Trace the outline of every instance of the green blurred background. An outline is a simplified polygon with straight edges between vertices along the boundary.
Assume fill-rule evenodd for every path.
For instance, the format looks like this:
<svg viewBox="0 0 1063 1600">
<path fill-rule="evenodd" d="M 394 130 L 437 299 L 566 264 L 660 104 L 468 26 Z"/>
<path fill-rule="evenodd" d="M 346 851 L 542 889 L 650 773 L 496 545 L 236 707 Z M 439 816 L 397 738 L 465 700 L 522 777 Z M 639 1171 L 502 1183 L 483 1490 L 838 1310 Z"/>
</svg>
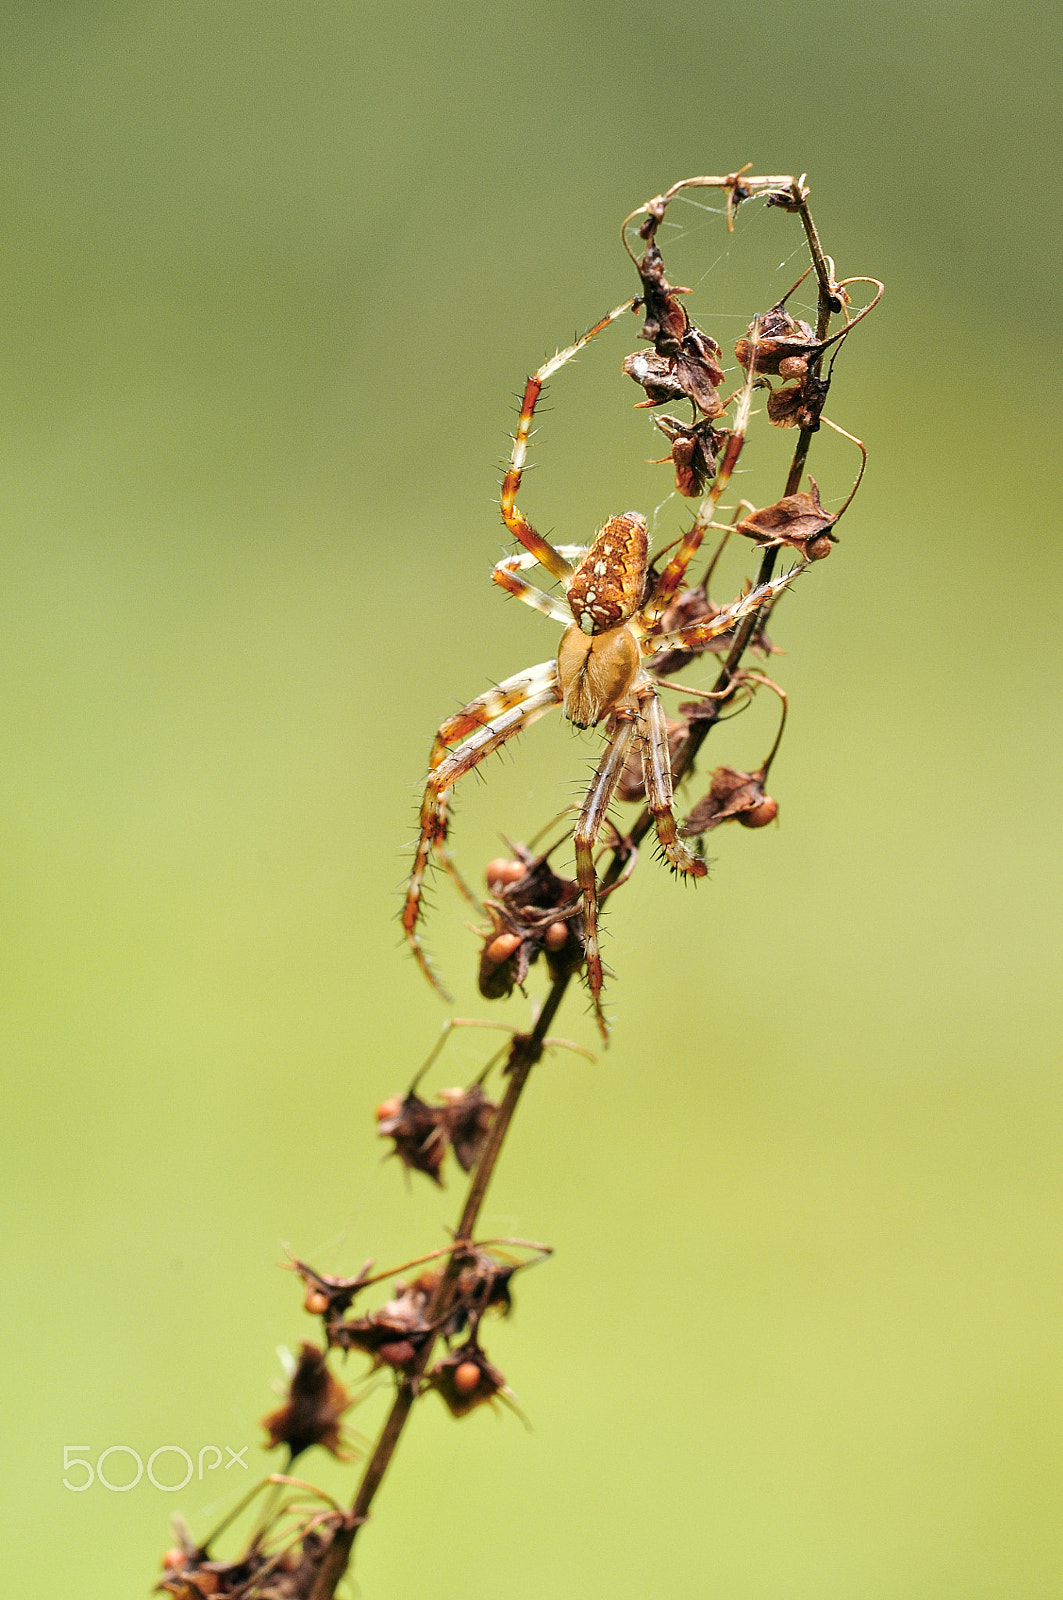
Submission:
<svg viewBox="0 0 1063 1600">
<path fill-rule="evenodd" d="M 837 551 L 779 611 L 777 672 L 792 694 L 791 728 L 774 776 L 781 826 L 713 835 L 714 878 L 686 894 L 647 856 L 608 918 L 616 1042 L 599 1065 L 557 1055 L 537 1074 L 489 1200 L 485 1228 L 549 1239 L 558 1249 L 487 1343 L 535 1427 L 481 1412 L 456 1425 L 431 1398 L 406 1439 L 359 1552 L 358 1591 L 370 1600 L 690 1595 L 718 1600 L 1041 1600 L 1063 1588 L 1059 1002 L 1058 497 L 1059 27 L 1052 8 L 1031 3 L 703 8 L 401 4 L 12 1 L 1 9 L 0 206 L 6 987 L 4 1569 L 8 1593 L 138 1597 L 153 1583 L 175 1503 L 201 1533 L 247 1476 L 219 1470 L 180 1493 L 64 1489 L 63 1447 L 256 1446 L 281 1346 L 309 1333 L 279 1242 L 340 1273 L 440 1243 L 459 1201 L 382 1164 L 370 1108 L 406 1083 L 447 1015 L 397 945 L 396 899 L 431 732 L 452 705 L 551 650 L 554 630 L 487 582 L 505 540 L 491 499 L 524 372 L 634 287 L 616 238 L 622 215 L 681 175 L 738 167 L 810 173 L 814 213 L 840 271 L 885 277 L 888 297 L 840 358 L 828 412 L 869 442 L 872 464 Z M 536 521 L 572 541 L 631 503 L 671 539 L 683 520 L 618 361 L 634 344 L 632 323 L 555 381 L 525 500 Z M 790 282 L 795 220 L 749 206 L 730 249 L 719 217 L 687 206 L 670 258 L 700 320 L 725 342 Z M 505 832 L 525 837 L 566 801 L 596 749 L 553 720 L 462 796 L 455 846 L 473 875 Z M 483 1015 L 463 905 L 441 885 L 429 935 L 464 1014 Z M 775 719 L 766 704 L 714 742 L 713 761 L 758 762 Z M 470 1033 L 455 1040 L 435 1084 L 470 1077 L 491 1047 Z M 816 471 L 835 502 L 851 480 L 852 454 L 824 443 Z M 745 459 L 762 501 L 779 492 L 775 437 Z M 594 1043 L 578 996 L 558 1030 Z M 353 1471 L 308 1458 L 308 1475 L 345 1487 Z M 490 1015 L 524 1020 L 520 997 Z"/>
</svg>

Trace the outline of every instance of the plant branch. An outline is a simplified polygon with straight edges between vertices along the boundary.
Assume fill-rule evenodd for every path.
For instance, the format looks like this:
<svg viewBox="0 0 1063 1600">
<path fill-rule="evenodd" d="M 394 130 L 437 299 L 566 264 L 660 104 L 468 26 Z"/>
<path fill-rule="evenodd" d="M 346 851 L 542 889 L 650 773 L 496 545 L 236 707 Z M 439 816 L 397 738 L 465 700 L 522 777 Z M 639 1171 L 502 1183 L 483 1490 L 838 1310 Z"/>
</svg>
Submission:
<svg viewBox="0 0 1063 1600">
<path fill-rule="evenodd" d="M 407 1375 L 400 1380 L 396 1396 L 366 1467 L 350 1510 L 335 1533 L 317 1575 L 309 1600 L 332 1600 L 336 1586 L 347 1567 L 357 1531 L 368 1518 L 370 1507 L 393 1457 L 416 1400 L 436 1342 L 429 1339 Z M 503 1144 L 532 1069 L 542 1057 L 547 1032 L 569 987 L 571 972 L 556 978 L 529 1034 L 515 1034 L 507 1067 L 508 1084 L 504 1096 L 492 1121 L 486 1144 L 474 1171 L 455 1234 L 456 1245 L 471 1239 Z M 429 1323 L 442 1324 L 450 1308 L 461 1267 L 461 1251 L 454 1249 L 426 1314 Z"/>
</svg>

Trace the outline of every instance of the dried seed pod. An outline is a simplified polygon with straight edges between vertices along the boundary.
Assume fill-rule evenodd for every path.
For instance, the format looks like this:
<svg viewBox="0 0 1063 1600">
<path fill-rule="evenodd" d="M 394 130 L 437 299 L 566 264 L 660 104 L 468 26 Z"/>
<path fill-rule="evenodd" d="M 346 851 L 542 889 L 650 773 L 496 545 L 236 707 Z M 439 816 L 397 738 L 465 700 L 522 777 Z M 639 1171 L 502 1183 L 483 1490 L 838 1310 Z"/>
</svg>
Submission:
<svg viewBox="0 0 1063 1600">
<path fill-rule="evenodd" d="M 330 1343 L 346 1351 L 356 1349 L 372 1357 L 374 1366 L 386 1365 L 398 1369 L 409 1366 L 433 1332 L 424 1315 L 440 1280 L 438 1272 L 426 1271 L 409 1284 L 397 1280 L 395 1296 L 376 1311 L 362 1317 L 331 1324 L 328 1329 Z"/>
<path fill-rule="evenodd" d="M 777 804 L 763 791 L 764 771 L 749 773 L 723 766 L 713 770 L 709 793 L 693 807 L 678 830 L 683 837 L 699 837 L 730 819 L 744 821 L 746 814 L 761 816 L 761 821 L 745 822 L 747 826 L 763 826 L 777 815 Z M 770 816 L 761 807 L 772 807 Z"/>
<path fill-rule="evenodd" d="M 736 341 L 735 355 L 740 365 L 748 372 L 756 347 L 755 373 L 779 375 L 781 362 L 789 363 L 785 376 L 796 377 L 807 372 L 809 359 L 824 348 L 809 324 L 791 317 L 784 304 L 779 302 L 749 325 L 747 336 Z"/>
<path fill-rule="evenodd" d="M 350 1306 L 371 1271 L 373 1263 L 368 1261 L 354 1278 L 345 1278 L 319 1273 L 308 1264 L 294 1258 L 289 1265 L 301 1277 L 305 1285 L 304 1308 L 312 1314 L 322 1316 L 327 1320 L 341 1316 Z M 401 1097 L 395 1097 L 394 1102 L 385 1102 L 387 1106 L 401 1107 Z M 379 1119 L 383 1106 L 377 1112 Z"/>
<path fill-rule="evenodd" d="M 483 1404 L 491 1402 L 498 1394 L 508 1394 L 503 1374 L 491 1364 L 475 1342 L 470 1341 L 437 1362 L 429 1375 L 428 1382 L 440 1395 L 454 1416 L 461 1417 Z"/>
<path fill-rule="evenodd" d="M 423 1172 L 442 1187 L 440 1172 L 446 1149 L 445 1112 L 440 1108 L 431 1107 L 412 1091 L 401 1098 L 393 1097 L 377 1108 L 378 1131 L 380 1136 L 394 1140 L 394 1154 L 398 1156 L 405 1168 Z"/>
<path fill-rule="evenodd" d="M 829 389 L 829 380 L 806 374 L 798 383 L 773 390 L 767 401 L 767 411 L 770 421 L 777 427 L 798 427 L 811 432 L 818 431 L 822 412 Z"/>
<path fill-rule="evenodd" d="M 496 892 L 517 881 L 525 874 L 525 865 L 521 861 L 510 858 L 496 858 L 489 862 L 485 870 L 485 878 L 490 892 Z"/>
<path fill-rule="evenodd" d="M 584 959 L 583 946 L 575 922 L 565 914 L 577 903 L 579 892 L 575 881 L 555 875 L 545 855 L 535 857 L 518 844 L 515 849 L 522 865 L 521 875 L 501 885 L 486 907 L 492 926 L 484 932 L 479 971 L 480 994 L 489 999 L 505 997 L 524 982 L 530 967 L 544 950 L 552 978 L 564 971 L 576 971 Z"/>
<path fill-rule="evenodd" d="M 512 1308 L 511 1280 L 517 1272 L 531 1263 L 499 1262 L 486 1250 L 473 1248 L 459 1270 L 454 1304 L 442 1330 L 449 1341 L 470 1325 L 476 1326 L 489 1309 L 498 1308 L 505 1317 Z"/>
<path fill-rule="evenodd" d="M 345 1387 L 328 1369 L 324 1352 L 311 1343 L 304 1341 L 296 1369 L 290 1381 L 288 1399 L 285 1405 L 263 1418 L 262 1423 L 269 1435 L 268 1449 L 287 1443 L 291 1460 L 313 1445 L 320 1444 L 342 1460 L 351 1458 L 340 1446 L 340 1427 L 342 1416 L 353 1403 Z"/>
<path fill-rule="evenodd" d="M 713 428 L 710 418 L 691 424 L 684 424 L 678 418 L 666 414 L 654 419 L 655 424 L 671 442 L 671 459 L 674 466 L 677 492 L 687 497 L 700 496 L 716 472 L 719 449 L 729 436 L 726 431 Z"/>
<path fill-rule="evenodd" d="M 820 559 L 829 553 L 831 544 L 836 542 L 831 530 L 838 519 L 838 515 L 826 512 L 821 505 L 816 481 L 809 476 L 810 492 L 801 492 L 789 495 L 772 505 L 753 512 L 736 524 L 736 531 L 756 540 L 760 547 L 765 548 L 787 544 L 796 549 L 808 560 Z"/>
<path fill-rule="evenodd" d="M 772 797 L 765 795 L 764 799 L 758 804 L 737 814 L 737 821 L 742 825 L 749 828 L 759 828 L 767 825 L 774 821 L 778 813 L 778 804 Z"/>
<path fill-rule="evenodd" d="M 676 378 L 671 358 L 651 353 L 637 351 L 627 356 L 622 363 L 622 370 L 645 390 L 647 399 L 637 403 L 636 408 L 646 408 L 670 401 L 683 400 L 685 391 Z"/>
<path fill-rule="evenodd" d="M 646 316 L 641 337 L 654 345 L 657 358 L 665 358 L 668 364 L 666 369 L 648 361 L 640 368 L 635 357 L 626 358 L 623 369 L 645 387 L 651 404 L 683 395 L 708 417 L 723 415 L 724 408 L 716 388 L 724 378 L 719 344 L 691 322 L 677 296 L 691 291 L 669 284 L 665 276 L 663 258 L 652 238 L 639 265 Z"/>
<path fill-rule="evenodd" d="M 467 1089 L 457 1088 L 442 1091 L 439 1096 L 444 1105 L 445 1124 L 449 1140 L 459 1164 L 465 1172 L 469 1172 L 479 1158 L 488 1134 L 497 1106 L 487 1098 L 480 1084 L 474 1084 Z"/>
</svg>

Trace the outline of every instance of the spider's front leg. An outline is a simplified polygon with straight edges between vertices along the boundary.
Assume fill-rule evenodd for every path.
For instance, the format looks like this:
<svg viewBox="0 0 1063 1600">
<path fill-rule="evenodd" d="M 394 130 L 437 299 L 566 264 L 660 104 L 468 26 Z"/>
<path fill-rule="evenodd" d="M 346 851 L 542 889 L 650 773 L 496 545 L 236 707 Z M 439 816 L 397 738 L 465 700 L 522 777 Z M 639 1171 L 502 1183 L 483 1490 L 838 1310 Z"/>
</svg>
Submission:
<svg viewBox="0 0 1063 1600">
<path fill-rule="evenodd" d="M 536 531 L 516 505 L 516 496 L 520 487 L 535 410 L 545 382 L 611 323 L 638 305 L 639 301 L 630 299 L 617 306 L 572 344 L 559 351 L 539 368 L 526 382 L 510 463 L 503 481 L 500 502 L 503 519 L 509 529 L 539 563 L 557 579 L 566 581 L 574 569 L 563 554 Z"/>
<path fill-rule="evenodd" d="M 608 1042 L 608 1031 L 600 1001 L 603 979 L 598 932 L 598 892 L 594 861 L 595 843 L 625 766 L 632 742 L 636 735 L 636 711 L 625 706 L 614 713 L 606 747 L 583 805 L 573 835 L 577 879 L 582 895 L 583 926 L 588 982 L 597 1021 L 604 1042 Z"/>
<path fill-rule="evenodd" d="M 449 792 L 458 779 L 506 742 L 560 702 L 555 661 L 551 660 L 510 678 L 470 702 L 441 726 L 431 750 L 430 770 L 420 810 L 420 832 L 401 920 L 411 951 L 430 983 L 442 994 L 446 993 L 429 963 L 418 934 L 425 876 L 431 856 L 438 854 L 447 865 L 446 848 Z"/>
</svg>

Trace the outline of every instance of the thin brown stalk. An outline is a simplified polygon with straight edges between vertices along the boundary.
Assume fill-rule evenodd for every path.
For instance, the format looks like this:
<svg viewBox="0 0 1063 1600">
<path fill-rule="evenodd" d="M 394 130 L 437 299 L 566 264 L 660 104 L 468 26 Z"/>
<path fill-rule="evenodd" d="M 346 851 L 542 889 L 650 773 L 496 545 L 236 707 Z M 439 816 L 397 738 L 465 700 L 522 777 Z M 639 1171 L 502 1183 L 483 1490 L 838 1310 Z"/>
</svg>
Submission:
<svg viewBox="0 0 1063 1600">
<path fill-rule="evenodd" d="M 407 1375 L 400 1380 L 396 1396 L 362 1476 L 350 1510 L 335 1535 L 318 1573 L 308 1600 L 331 1600 L 338 1582 L 347 1568 L 357 1531 L 367 1519 L 373 1501 L 393 1457 L 416 1400 L 435 1345 L 429 1339 Z M 570 972 L 555 979 L 530 1033 L 515 1035 L 507 1068 L 507 1089 L 491 1124 L 487 1142 L 474 1170 L 455 1233 L 456 1243 L 471 1240 L 500 1152 L 532 1069 L 541 1058 L 547 1033 L 571 981 Z M 427 1313 L 428 1323 L 443 1323 L 450 1308 L 461 1263 L 460 1251 L 453 1251 Z"/>
</svg>

